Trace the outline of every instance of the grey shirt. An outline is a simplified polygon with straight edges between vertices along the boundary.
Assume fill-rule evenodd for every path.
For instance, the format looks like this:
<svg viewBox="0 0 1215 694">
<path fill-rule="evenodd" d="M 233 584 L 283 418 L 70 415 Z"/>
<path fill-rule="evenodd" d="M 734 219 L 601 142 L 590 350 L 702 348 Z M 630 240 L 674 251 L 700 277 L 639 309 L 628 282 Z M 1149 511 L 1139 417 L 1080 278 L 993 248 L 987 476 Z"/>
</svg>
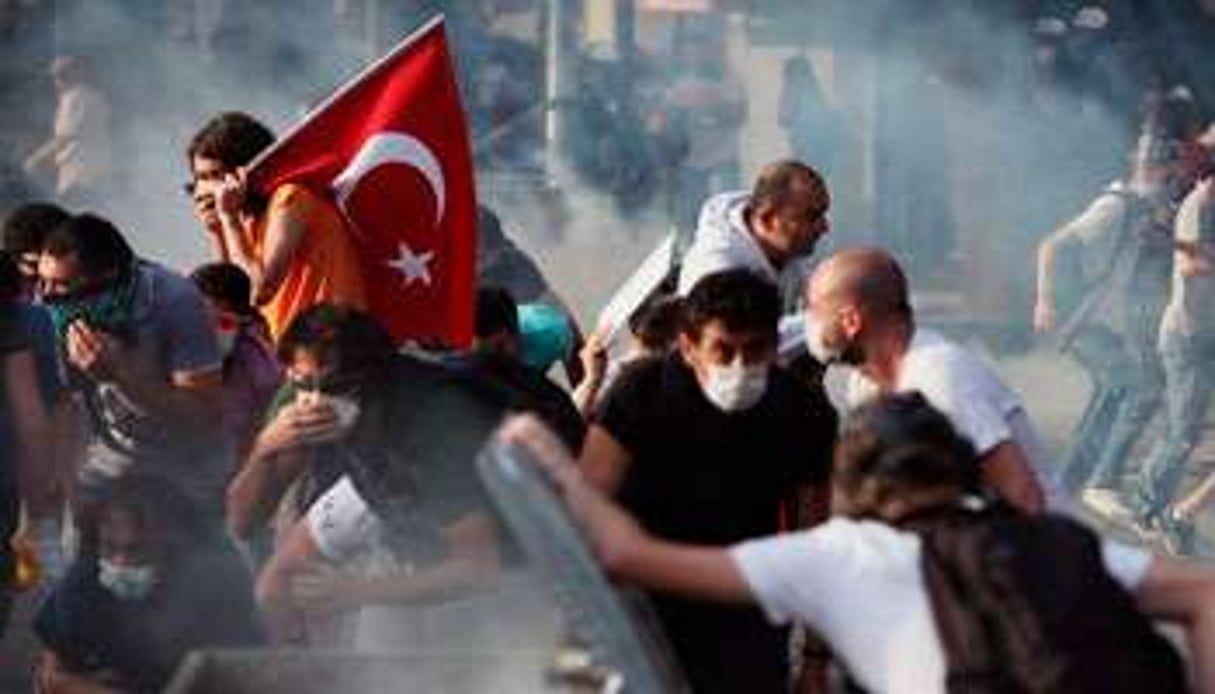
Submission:
<svg viewBox="0 0 1215 694">
<path fill-rule="evenodd" d="M 1058 247 L 1061 255 L 1074 257 L 1075 261 L 1070 267 L 1078 272 L 1080 283 L 1087 292 L 1102 292 L 1105 297 L 1089 311 L 1086 323 L 1106 327 L 1141 347 L 1151 349 L 1167 297 L 1172 261 L 1169 238 L 1153 230 L 1160 222 L 1152 218 L 1151 205 L 1131 188 L 1116 181 L 1079 216 L 1068 223 L 1060 233 Z"/>
</svg>

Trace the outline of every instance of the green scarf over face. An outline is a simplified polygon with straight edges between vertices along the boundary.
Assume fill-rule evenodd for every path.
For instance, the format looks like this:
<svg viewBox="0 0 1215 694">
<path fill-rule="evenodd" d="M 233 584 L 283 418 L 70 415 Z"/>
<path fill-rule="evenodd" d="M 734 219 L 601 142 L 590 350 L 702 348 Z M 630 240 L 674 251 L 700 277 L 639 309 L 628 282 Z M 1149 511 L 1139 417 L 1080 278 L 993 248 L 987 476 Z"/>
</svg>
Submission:
<svg viewBox="0 0 1215 694">
<path fill-rule="evenodd" d="M 65 339 L 68 326 L 78 320 L 83 320 L 90 328 L 120 335 L 128 331 L 133 323 L 135 301 L 137 294 L 139 273 L 137 265 L 133 265 L 118 278 L 97 289 L 62 296 L 44 297 L 43 302 L 49 312 L 57 334 L 61 340 Z"/>
</svg>

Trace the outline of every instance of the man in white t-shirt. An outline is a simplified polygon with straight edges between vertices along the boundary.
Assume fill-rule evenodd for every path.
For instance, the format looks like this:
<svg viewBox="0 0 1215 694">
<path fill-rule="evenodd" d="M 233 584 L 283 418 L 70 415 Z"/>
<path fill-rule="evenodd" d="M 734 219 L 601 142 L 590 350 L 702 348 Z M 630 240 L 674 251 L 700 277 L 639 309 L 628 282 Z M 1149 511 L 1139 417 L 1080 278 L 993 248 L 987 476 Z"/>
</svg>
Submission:
<svg viewBox="0 0 1215 694">
<path fill-rule="evenodd" d="M 1039 512 L 1048 501 L 1054 506 L 1062 502 L 1046 450 L 1017 395 L 1003 383 L 993 369 L 971 353 L 932 332 L 915 326 L 906 277 L 895 259 L 883 250 L 862 248 L 840 251 L 822 262 L 807 284 L 807 343 L 812 354 L 823 364 L 837 362 L 853 369 L 848 390 L 849 408 L 878 393 L 920 391 L 932 404 L 946 414 L 954 424 L 977 447 L 983 483 L 1012 504 L 1028 512 Z"/>
<path fill-rule="evenodd" d="M 934 509 L 983 513 L 965 490 L 974 488 L 975 476 L 968 460 L 975 454 L 940 414 L 918 395 L 901 395 L 875 400 L 845 426 L 835 462 L 836 512 L 845 514 L 813 529 L 746 541 L 728 548 L 670 542 L 654 536 L 582 478 L 555 438 L 534 419 L 514 419 L 499 432 L 502 439 L 526 446 L 551 474 L 571 511 L 583 527 L 597 557 L 612 576 L 653 589 L 711 601 L 759 605 L 773 622 L 803 621 L 823 637 L 857 683 L 867 691 L 924 694 L 944 692 L 949 658 L 936 625 L 921 560 L 923 540 L 918 533 L 896 526 L 911 516 Z M 1215 684 L 1215 654 L 1202 647 L 1202 635 L 1215 626 L 1215 575 L 1208 569 L 1109 541 L 1095 543 L 1099 565 L 1078 564 L 1094 571 L 1110 604 L 1084 608 L 1100 617 L 1121 609 L 1120 618 L 1103 624 L 1137 622 L 1116 593 L 1128 591 L 1145 617 L 1180 622 L 1191 641 L 1190 662 L 1196 691 L 1210 691 Z M 1067 652 L 1068 657 L 1086 661 L 1085 672 L 1099 680 L 1107 668 L 1094 665 L 1115 658 L 1139 675 L 1147 674 L 1164 689 L 1180 680 L 1179 665 L 1165 652 L 1162 658 L 1146 657 L 1143 641 L 1132 647 L 1111 633 L 1087 634 L 1107 652 Z M 878 409 L 898 419 L 909 414 L 921 420 L 908 428 L 907 421 L 876 423 Z M 1088 533 L 1070 521 L 1057 519 L 1022 522 L 1064 524 L 1083 535 Z M 1137 631 L 1160 657 L 1160 641 Z M 1089 583 L 1072 581 L 1071 591 L 1093 588 Z M 1069 629 L 1073 625 L 1052 623 L 1045 629 Z"/>
</svg>

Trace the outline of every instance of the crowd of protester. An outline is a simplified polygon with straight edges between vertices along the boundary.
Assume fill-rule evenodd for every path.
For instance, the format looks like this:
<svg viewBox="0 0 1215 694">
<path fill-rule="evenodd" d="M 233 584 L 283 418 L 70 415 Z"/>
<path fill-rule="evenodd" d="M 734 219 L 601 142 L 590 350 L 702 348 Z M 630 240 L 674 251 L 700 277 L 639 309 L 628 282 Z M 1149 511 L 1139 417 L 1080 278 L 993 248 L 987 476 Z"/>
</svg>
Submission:
<svg viewBox="0 0 1215 694">
<path fill-rule="evenodd" d="M 748 111 L 740 82 L 704 43 L 687 42 L 655 137 L 687 157 L 675 183 L 672 212 L 691 233 L 672 277 L 615 331 L 603 325 L 588 333 L 489 207 L 477 209 L 475 336 L 470 346 L 396 342 L 371 312 L 348 224 L 326 193 L 288 182 L 262 197 L 247 186 L 244 167 L 275 142 L 274 132 L 244 112 L 218 113 L 181 145 L 193 214 L 210 244 L 208 263 L 177 269 L 140 254 L 130 235 L 94 206 L 108 197 L 110 159 L 77 144 L 113 117 L 76 60 L 55 62 L 59 104 L 54 134 L 25 163 L 56 171 L 54 201 L 27 199 L 4 219 L 0 281 L 0 631 L 6 627 L 24 563 L 41 563 L 46 585 L 29 626 L 41 644 L 34 677 L 39 692 L 160 691 L 193 649 L 319 647 L 378 653 L 542 647 L 560 640 L 559 616 L 503 529 L 472 465 L 492 436 L 525 447 L 550 477 L 608 573 L 645 589 L 664 639 L 693 692 L 828 691 L 835 679 L 871 691 L 1215 691 L 1215 572 L 1183 558 L 1098 537 L 1082 520 L 1076 499 L 1110 491 L 1145 535 L 1162 534 L 1172 555 L 1194 553 L 1194 518 L 1215 491 L 1215 475 L 1181 494 L 1208 403 L 1213 347 L 1206 299 L 1215 267 L 1211 132 L 1182 93 L 1150 107 L 1127 175 L 1041 244 L 1035 325 L 1093 374 L 1091 401 L 1057 462 L 1023 398 L 975 351 L 919 324 L 903 257 L 880 247 L 847 248 L 813 258 L 831 227 L 831 136 L 790 138 L 800 158 L 772 161 L 741 191 L 736 135 Z M 812 121 L 827 122 L 806 60 L 788 62 L 781 121 L 796 136 Z M 1131 466 L 1133 445 L 1163 400 L 1164 433 L 1140 466 Z M 181 35 L 209 46 L 214 29 L 203 15 L 177 18 Z M 1154 619 L 1181 626 L 1188 658 L 1154 630 Z M 528 165 L 502 149 L 497 165 Z M 836 393 L 823 371 L 842 375 Z"/>
</svg>

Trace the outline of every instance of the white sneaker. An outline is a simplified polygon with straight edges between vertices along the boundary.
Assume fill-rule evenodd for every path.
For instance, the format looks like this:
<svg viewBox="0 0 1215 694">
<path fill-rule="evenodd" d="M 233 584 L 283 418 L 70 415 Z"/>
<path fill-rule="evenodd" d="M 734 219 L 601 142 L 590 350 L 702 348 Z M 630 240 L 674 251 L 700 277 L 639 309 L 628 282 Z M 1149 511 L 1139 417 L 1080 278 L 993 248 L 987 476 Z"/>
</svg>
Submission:
<svg viewBox="0 0 1215 694">
<path fill-rule="evenodd" d="M 1086 508 L 1096 514 L 1111 521 L 1122 523 L 1131 523 L 1134 519 L 1134 513 L 1124 504 L 1120 495 L 1112 489 L 1104 488 L 1090 488 L 1083 491 L 1081 495 L 1081 501 Z"/>
</svg>

